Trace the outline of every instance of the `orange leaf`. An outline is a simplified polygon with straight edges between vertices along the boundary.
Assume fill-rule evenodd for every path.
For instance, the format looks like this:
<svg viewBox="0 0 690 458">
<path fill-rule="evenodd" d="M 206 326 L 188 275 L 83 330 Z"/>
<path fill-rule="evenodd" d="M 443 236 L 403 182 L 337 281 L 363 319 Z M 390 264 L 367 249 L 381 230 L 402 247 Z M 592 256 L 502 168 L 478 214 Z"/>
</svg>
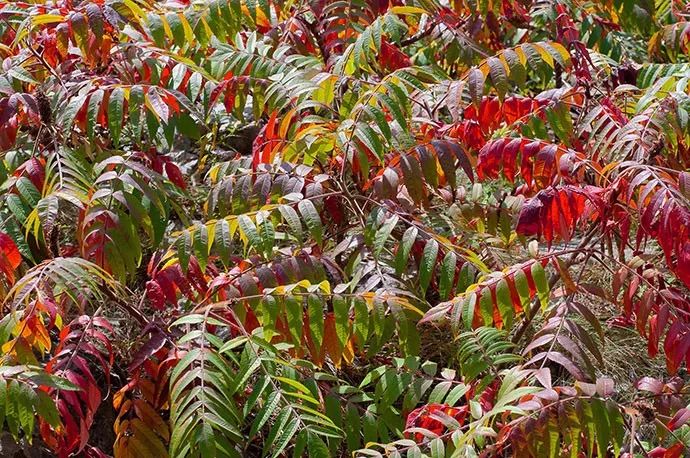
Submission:
<svg viewBox="0 0 690 458">
<path fill-rule="evenodd" d="M 326 351 L 332 360 L 336 368 L 340 368 L 343 352 L 338 339 L 335 327 L 335 315 L 330 311 L 325 317 L 324 326 L 324 340 L 323 344 Z"/>
</svg>

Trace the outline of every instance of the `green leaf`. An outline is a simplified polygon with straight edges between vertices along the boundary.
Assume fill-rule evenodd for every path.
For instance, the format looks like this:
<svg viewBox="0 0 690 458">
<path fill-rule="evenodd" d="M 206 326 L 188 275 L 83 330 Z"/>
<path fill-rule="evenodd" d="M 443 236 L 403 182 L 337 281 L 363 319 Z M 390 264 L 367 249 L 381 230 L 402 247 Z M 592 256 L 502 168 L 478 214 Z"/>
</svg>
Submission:
<svg viewBox="0 0 690 458">
<path fill-rule="evenodd" d="M 253 221 L 246 215 L 243 214 L 238 216 L 238 221 L 239 227 L 242 232 L 247 239 L 249 243 L 253 246 L 255 250 L 260 250 L 263 244 L 256 227 Z"/>
<path fill-rule="evenodd" d="M 368 338 L 370 317 L 368 307 L 366 301 L 358 296 L 354 301 L 354 318 L 353 331 L 357 342 L 360 347 L 363 347 Z"/>
<path fill-rule="evenodd" d="M 477 109 L 480 107 L 484 91 L 485 76 L 483 72 L 477 68 L 472 68 L 468 74 L 468 80 L 469 90 L 470 96 L 473 102 Z"/>
<path fill-rule="evenodd" d="M 279 210 L 284 220 L 289 227 L 293 236 L 301 243 L 303 239 L 302 222 L 301 224 L 300 218 L 296 211 L 289 205 L 280 205 Z"/>
<path fill-rule="evenodd" d="M 3 427 L 5 421 L 6 411 L 6 407 L 9 401 L 8 396 L 8 389 L 6 379 L 0 376 L 0 428 L 4 428 Z"/>
<path fill-rule="evenodd" d="M 359 122 L 355 127 L 355 136 L 372 152 L 382 161 L 383 161 L 384 150 L 383 145 L 379 139 L 375 131 L 367 124 Z"/>
<path fill-rule="evenodd" d="M 267 341 L 270 341 L 276 332 L 276 325 L 279 312 L 276 299 L 272 296 L 268 295 L 263 297 L 260 302 L 258 308 L 260 312 L 259 319 L 264 329 L 264 336 Z"/>
<path fill-rule="evenodd" d="M 548 306 L 549 294 L 549 287 L 545 272 L 540 262 L 534 262 L 531 267 L 531 274 L 536 287 L 538 293 L 538 297 L 543 310 Z"/>
<path fill-rule="evenodd" d="M 309 199 L 299 201 L 298 205 L 298 209 L 304 220 L 306 225 L 315 241 L 320 245 L 323 243 L 323 229 L 320 217 L 313 203 Z"/>
<path fill-rule="evenodd" d="M 455 274 L 457 262 L 457 257 L 453 251 L 448 251 L 442 262 L 440 274 L 439 291 L 439 296 L 441 300 L 447 300 L 452 292 L 453 284 L 455 278 Z"/>
<path fill-rule="evenodd" d="M 617 403 L 609 399 L 606 402 L 611 433 L 611 440 L 613 447 L 614 455 L 618 456 L 623 444 L 624 437 L 626 432 L 625 423 L 618 406 Z"/>
<path fill-rule="evenodd" d="M 452 386 L 452 381 L 445 381 L 439 383 L 435 386 L 430 394 L 428 399 L 428 403 L 442 403 L 447 394 Z"/>
<path fill-rule="evenodd" d="M 430 454 L 431 458 L 445 458 L 445 448 L 443 440 L 440 438 L 436 438 L 429 441 L 429 446 Z"/>
<path fill-rule="evenodd" d="M 206 265 L 208 257 L 209 246 L 208 245 L 209 241 L 208 240 L 209 236 L 207 227 L 201 223 L 195 226 L 194 235 L 192 245 L 194 253 L 200 266 L 202 272 L 206 270 Z"/>
<path fill-rule="evenodd" d="M 95 127 L 97 123 L 98 118 L 98 114 L 100 110 L 102 100 L 105 92 L 101 89 L 97 89 L 91 93 L 89 100 L 87 109 L 86 124 L 86 133 L 89 138 L 92 139 L 94 134 Z"/>
<path fill-rule="evenodd" d="M 445 403 L 451 406 L 455 406 L 460 399 L 468 392 L 471 387 L 463 383 L 462 383 L 455 386 L 448 394 L 445 400 Z"/>
<path fill-rule="evenodd" d="M 307 437 L 310 431 L 306 429 L 301 429 L 297 435 L 294 442 L 292 454 L 293 458 L 299 458 L 305 456 L 305 452 L 307 448 Z"/>
<path fill-rule="evenodd" d="M 462 322 L 465 328 L 468 329 L 472 328 L 473 324 L 473 320 L 475 312 L 477 305 L 478 295 L 473 291 L 465 296 L 462 302 L 462 306 L 460 309 L 462 318 Z M 453 324 L 459 327 L 460 322 L 459 324 L 458 320 L 453 320 Z M 457 328 L 453 330 L 457 333 Z"/>
<path fill-rule="evenodd" d="M 19 383 L 13 380 L 8 383 L 8 387 L 6 401 L 6 419 L 9 430 L 16 440 L 18 437 L 20 425 L 19 418 L 18 404 L 19 400 Z"/>
<path fill-rule="evenodd" d="M 596 440 L 598 456 L 605 456 L 607 451 L 611 432 L 606 409 L 603 401 L 596 399 L 591 399 L 591 406 L 594 422 L 596 434 Z"/>
<path fill-rule="evenodd" d="M 403 128 L 405 128 L 407 124 L 405 115 L 403 111 L 401 110 L 399 102 L 394 101 L 388 94 L 384 93 L 378 93 L 373 97 L 376 97 L 378 102 L 385 108 L 386 108 L 396 122 Z"/>
<path fill-rule="evenodd" d="M 512 300 L 508 283 L 506 279 L 502 279 L 497 283 L 495 292 L 497 305 L 505 329 L 511 329 L 514 317 L 514 311 L 512 303 Z"/>
<path fill-rule="evenodd" d="M 349 340 L 350 327 L 349 312 L 349 302 L 341 296 L 337 295 L 332 298 L 334 314 L 336 334 L 341 347 L 341 348 L 345 348 L 348 340 Z"/>
<path fill-rule="evenodd" d="M 415 226 L 412 226 L 407 229 L 403 235 L 402 240 L 397 249 L 395 261 L 395 266 L 396 274 L 400 275 L 404 270 L 407 265 L 412 247 L 416 239 L 418 231 Z"/>
<path fill-rule="evenodd" d="M 232 237 L 230 231 L 229 223 L 224 219 L 217 221 L 215 225 L 214 246 L 215 250 L 223 263 L 226 267 L 229 266 L 230 260 L 230 255 L 232 247 Z"/>
<path fill-rule="evenodd" d="M 40 372 L 36 375 L 31 377 L 31 381 L 37 384 L 37 385 L 41 385 L 62 390 L 73 391 L 80 391 L 81 388 L 62 377 L 49 374 L 45 372 Z"/>
<path fill-rule="evenodd" d="M 399 219 L 398 215 L 394 215 L 386 221 L 378 230 L 375 235 L 373 244 L 374 248 L 373 250 L 374 256 L 378 257 L 383 249 L 393 230 L 397 224 Z"/>
<path fill-rule="evenodd" d="M 37 393 L 37 412 L 43 420 L 47 422 L 51 427 L 56 428 L 60 425 L 60 416 L 53 400 L 45 391 L 39 390 Z"/>
<path fill-rule="evenodd" d="M 309 322 L 309 327 L 314 344 L 317 349 L 320 349 L 322 345 L 324 336 L 324 314 L 323 304 L 319 296 L 315 294 L 310 294 L 307 299 Z"/>
<path fill-rule="evenodd" d="M 528 310 L 529 302 L 531 298 L 528 280 L 526 275 L 523 270 L 519 270 L 514 273 L 513 278 L 514 284 L 520 298 L 523 309 Z"/>
<path fill-rule="evenodd" d="M 89 94 L 90 83 L 81 89 L 77 95 L 69 99 L 66 107 L 62 109 L 59 115 L 58 122 L 65 129 L 71 129 L 75 118 L 80 109 L 81 109 Z"/>
<path fill-rule="evenodd" d="M 352 451 L 358 449 L 360 446 L 361 422 L 361 417 L 355 404 L 347 403 L 347 409 L 345 423 L 346 440 L 348 449 Z"/>
<path fill-rule="evenodd" d="M 479 304 L 480 312 L 485 326 L 491 326 L 493 323 L 493 302 L 491 292 L 489 288 L 484 288 L 480 291 Z"/>
<path fill-rule="evenodd" d="M 286 312 L 287 323 L 293 342 L 297 347 L 301 344 L 303 319 L 302 318 L 302 313 L 303 309 L 301 301 L 294 296 L 287 296 L 284 301 Z"/>
<path fill-rule="evenodd" d="M 276 390 L 269 393 L 263 407 L 257 415 L 250 429 L 249 437 L 253 439 L 270 418 L 279 406 L 280 400 L 280 394 Z"/>
<path fill-rule="evenodd" d="M 273 225 L 270 220 L 266 217 L 259 225 L 258 229 L 260 233 L 261 238 L 263 242 L 262 245 L 264 253 L 267 258 L 271 257 L 275 240 L 275 231 Z"/>
<path fill-rule="evenodd" d="M 28 437 L 32 437 L 34 426 L 34 406 L 38 401 L 38 397 L 35 391 L 26 384 L 22 383 L 20 386 L 16 400 L 17 404 L 17 410 L 19 422 L 22 430 L 26 433 Z"/>
<path fill-rule="evenodd" d="M 173 327 L 180 326 L 184 324 L 197 324 L 201 323 L 205 321 L 204 315 L 198 314 L 187 315 L 182 317 L 178 319 L 169 326 Z"/>
<path fill-rule="evenodd" d="M 439 248 L 438 242 L 434 239 L 430 239 L 425 246 L 419 268 L 419 283 L 423 294 L 425 294 L 431 280 L 433 274 L 437 259 Z"/>
<path fill-rule="evenodd" d="M 192 249 L 192 242 L 190 233 L 188 231 L 184 231 L 177 240 L 175 244 L 180 265 L 183 271 L 186 272 L 188 267 L 190 257 Z"/>
<path fill-rule="evenodd" d="M 26 177 L 22 176 L 17 181 L 15 185 L 19 191 L 23 199 L 32 207 L 37 205 L 41 198 L 41 192 L 34 186 L 33 182 Z M 22 221 L 27 218 L 23 218 L 22 220 Z"/>
<path fill-rule="evenodd" d="M 123 120 L 124 98 L 124 90 L 120 87 L 116 87 L 111 91 L 108 103 L 108 125 L 115 148 L 119 147 L 120 139 L 120 135 L 122 128 Z"/>
<path fill-rule="evenodd" d="M 243 356 L 242 360 L 233 380 L 231 385 L 226 388 L 225 392 L 229 395 L 235 394 L 237 392 L 245 389 L 245 384 L 258 368 L 261 367 L 261 359 L 252 353 L 246 352 Z M 228 365 L 225 361 L 219 358 L 223 366 Z M 250 355 L 246 358 L 244 356 L 246 355 Z"/>
<path fill-rule="evenodd" d="M 315 458 L 330 458 L 331 456 L 330 452 L 327 447 L 321 439 L 314 433 L 309 432 L 307 437 L 307 441 L 309 456 Z"/>
<path fill-rule="evenodd" d="M 273 451 L 272 458 L 276 458 L 279 457 L 299 428 L 300 422 L 298 418 L 294 418 L 286 425 L 282 425 L 279 430 L 275 424 L 273 428 L 277 430 L 280 435 L 275 443 L 275 446 Z"/>
</svg>

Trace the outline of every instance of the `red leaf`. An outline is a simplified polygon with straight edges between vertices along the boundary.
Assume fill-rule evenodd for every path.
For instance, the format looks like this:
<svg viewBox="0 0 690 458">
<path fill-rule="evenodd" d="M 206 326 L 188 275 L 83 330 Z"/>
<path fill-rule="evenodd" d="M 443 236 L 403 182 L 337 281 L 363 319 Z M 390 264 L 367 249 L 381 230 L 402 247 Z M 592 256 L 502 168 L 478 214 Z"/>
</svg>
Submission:
<svg viewBox="0 0 690 458">
<path fill-rule="evenodd" d="M 152 329 L 150 338 L 140 348 L 134 356 L 128 368 L 129 372 L 133 372 L 138 368 L 148 359 L 162 348 L 165 344 L 167 337 L 164 332 L 157 328 Z"/>
<path fill-rule="evenodd" d="M 97 381 L 92 372 L 92 366 L 96 366 L 100 363 L 99 369 L 105 374 L 105 386 L 110 386 L 109 378 L 113 357 L 112 349 L 108 337 L 100 329 L 112 331 L 110 324 L 103 318 L 83 315 L 74 320 L 60 332 L 60 342 L 53 357 L 46 366 L 46 370 L 55 375 L 65 378 L 81 389 L 77 391 L 61 390 L 51 388 L 45 391 L 55 399 L 63 427 L 54 429 L 39 417 L 41 437 L 54 450 L 60 452 L 60 456 L 67 456 L 72 453 L 78 454 L 86 445 L 89 438 L 89 432 L 101 400 L 102 395 L 99 385 L 103 381 Z"/>
<path fill-rule="evenodd" d="M 159 310 L 163 310 L 165 306 L 165 295 L 160 285 L 156 281 L 150 280 L 146 282 L 146 291 L 147 297 L 153 307 Z"/>
<path fill-rule="evenodd" d="M 182 189 L 186 189 L 186 184 L 183 176 L 179 168 L 176 164 L 171 161 L 165 162 L 165 169 L 167 176 L 173 184 L 177 186 Z"/>
<path fill-rule="evenodd" d="M 13 117 L 17 114 L 17 99 L 13 97 L 6 97 L 0 100 L 0 125 L 4 125 Z"/>
<path fill-rule="evenodd" d="M 7 266 L 13 270 L 17 268 L 21 262 L 21 256 L 16 245 L 12 239 L 7 234 L 0 232 L 0 260 L 7 262 Z"/>
<path fill-rule="evenodd" d="M 678 320 L 676 320 L 671 326 L 668 331 L 664 343 L 664 350 L 666 357 L 667 368 L 670 374 L 675 374 L 690 349 L 690 334 L 687 327 Z"/>
<path fill-rule="evenodd" d="M 409 57 L 394 45 L 390 44 L 387 40 L 383 39 L 381 43 L 381 48 L 379 56 L 379 60 L 383 68 L 388 71 L 391 72 L 401 68 L 409 67 L 411 64 Z"/>
<path fill-rule="evenodd" d="M 5 123 L 0 126 L 0 150 L 5 150 L 10 148 L 15 144 L 18 128 L 18 124 L 16 116 L 14 116 Z"/>
<path fill-rule="evenodd" d="M 446 426 L 433 415 L 440 417 L 447 416 L 452 418 L 462 425 L 465 421 L 469 411 L 467 404 L 460 407 L 452 407 L 446 404 L 431 403 L 418 408 L 409 413 L 407 417 L 405 427 L 406 429 L 415 428 L 422 428 L 440 436 L 445 432 Z M 416 441 L 421 442 L 424 438 L 424 434 L 417 433 L 413 435 Z M 405 433 L 406 437 L 410 437 L 410 433 Z"/>
<path fill-rule="evenodd" d="M 570 239 L 578 222 L 588 217 L 593 212 L 592 208 L 587 209 L 587 203 L 598 202 L 595 197 L 600 188 L 591 187 L 581 188 L 569 185 L 541 190 L 523 206 L 519 215 L 516 230 L 518 234 L 525 236 L 542 236 L 550 245 L 556 234 L 566 241 Z"/>
<path fill-rule="evenodd" d="M 480 179 L 491 178 L 498 178 L 500 169 L 503 169 L 503 175 L 513 183 L 515 176 L 515 166 L 519 164 L 521 177 L 530 189 L 542 189 L 561 180 L 567 183 L 575 183 L 579 181 L 576 173 L 579 165 L 585 160 L 585 156 L 581 153 L 570 150 L 561 146 L 539 140 L 533 140 L 525 138 L 500 138 L 486 143 L 480 151 L 477 166 L 477 174 Z"/>
<path fill-rule="evenodd" d="M 635 385 L 637 389 L 646 391 L 650 392 L 654 394 L 660 394 L 662 391 L 664 386 L 663 382 L 657 379 L 650 377 L 644 377 L 638 381 Z"/>
<path fill-rule="evenodd" d="M 324 199 L 325 214 L 336 224 L 342 224 L 345 220 L 345 216 L 343 211 L 344 207 L 343 207 L 341 199 L 337 196 L 329 196 Z"/>
<path fill-rule="evenodd" d="M 155 87 L 151 87 L 147 93 L 147 98 L 151 108 L 155 114 L 161 121 L 166 122 L 168 121 L 170 110 L 157 91 Z"/>
<path fill-rule="evenodd" d="M 677 411 L 673 418 L 668 422 L 667 426 L 671 432 L 687 423 L 690 418 L 690 411 L 686 408 L 682 408 Z"/>
<path fill-rule="evenodd" d="M 29 179 L 39 192 L 43 189 L 45 177 L 45 161 L 34 157 L 25 162 L 15 171 L 14 176 L 27 176 Z"/>
</svg>

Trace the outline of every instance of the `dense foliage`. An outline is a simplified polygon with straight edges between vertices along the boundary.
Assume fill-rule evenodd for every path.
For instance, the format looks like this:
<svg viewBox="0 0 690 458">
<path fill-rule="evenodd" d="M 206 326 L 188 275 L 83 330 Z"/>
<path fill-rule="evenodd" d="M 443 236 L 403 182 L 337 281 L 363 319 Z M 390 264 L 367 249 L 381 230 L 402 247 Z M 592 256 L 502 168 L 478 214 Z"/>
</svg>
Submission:
<svg viewBox="0 0 690 458">
<path fill-rule="evenodd" d="M 687 456 L 690 444 L 686 367 L 690 362 L 690 7 L 682 0 L 352 0 L 348 1 L 196 0 L 57 0 L 44 2 L 0 1 L 0 427 L 24 448 L 36 443 L 56 456 L 118 457 L 365 456 L 417 457 L 526 456 Z M 632 365 L 624 380 L 608 373 L 608 353 L 621 337 L 665 361 L 665 373 L 640 374 Z"/>
</svg>

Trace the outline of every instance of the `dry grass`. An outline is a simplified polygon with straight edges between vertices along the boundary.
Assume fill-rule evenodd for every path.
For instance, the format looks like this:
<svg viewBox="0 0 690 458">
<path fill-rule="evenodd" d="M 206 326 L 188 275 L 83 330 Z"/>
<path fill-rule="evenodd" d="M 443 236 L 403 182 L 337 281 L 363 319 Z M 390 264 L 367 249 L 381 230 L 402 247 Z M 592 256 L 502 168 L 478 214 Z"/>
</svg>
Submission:
<svg viewBox="0 0 690 458">
<path fill-rule="evenodd" d="M 648 354 L 646 339 L 641 336 L 635 328 L 626 328 L 615 326 L 607 326 L 607 322 L 621 313 L 622 307 L 592 296 L 588 295 L 579 297 L 580 302 L 586 305 L 599 319 L 604 330 L 604 344 L 601 350 L 603 358 L 603 367 L 598 367 L 597 376 L 609 377 L 613 379 L 619 401 L 624 402 L 632 400 L 637 392 L 634 385 L 639 379 L 645 376 L 664 379 L 667 375 L 665 361 L 661 354 L 651 359 Z M 608 289 L 612 281 L 611 275 L 607 270 L 591 264 L 583 276 L 583 281 Z"/>
</svg>

